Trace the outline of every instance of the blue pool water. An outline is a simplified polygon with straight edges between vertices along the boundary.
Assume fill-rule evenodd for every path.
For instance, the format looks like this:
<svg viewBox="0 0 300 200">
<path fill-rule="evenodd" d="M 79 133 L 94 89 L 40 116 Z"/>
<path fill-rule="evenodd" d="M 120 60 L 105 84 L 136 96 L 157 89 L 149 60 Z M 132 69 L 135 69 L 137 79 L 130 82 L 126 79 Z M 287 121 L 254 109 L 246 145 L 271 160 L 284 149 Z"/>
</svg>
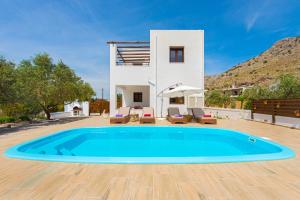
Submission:
<svg viewBox="0 0 300 200">
<path fill-rule="evenodd" d="M 246 134 L 231 130 L 211 128 L 185 127 L 157 127 L 153 126 L 131 127 L 124 127 L 79 128 L 63 131 L 19 145 L 13 147 L 7 150 L 5 154 L 9 157 L 25 159 L 52 161 L 90 163 L 206 163 L 229 162 L 237 162 L 282 159 L 289 158 L 294 156 L 294 152 L 288 148 L 279 144 Z"/>
</svg>

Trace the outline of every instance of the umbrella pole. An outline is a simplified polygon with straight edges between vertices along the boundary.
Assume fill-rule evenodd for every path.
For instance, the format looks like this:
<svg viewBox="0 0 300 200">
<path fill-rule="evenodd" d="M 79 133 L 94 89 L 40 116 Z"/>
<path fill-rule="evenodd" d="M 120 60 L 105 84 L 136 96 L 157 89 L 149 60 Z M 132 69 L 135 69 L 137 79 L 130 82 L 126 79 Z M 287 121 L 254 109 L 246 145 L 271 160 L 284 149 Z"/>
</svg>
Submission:
<svg viewBox="0 0 300 200">
<path fill-rule="evenodd" d="M 162 119 L 163 106 L 163 93 L 162 91 L 161 100 L 161 117 Z"/>
<path fill-rule="evenodd" d="M 189 101 L 189 97 L 187 96 L 185 96 L 187 100 L 186 108 L 187 107 L 188 108 Z"/>
</svg>

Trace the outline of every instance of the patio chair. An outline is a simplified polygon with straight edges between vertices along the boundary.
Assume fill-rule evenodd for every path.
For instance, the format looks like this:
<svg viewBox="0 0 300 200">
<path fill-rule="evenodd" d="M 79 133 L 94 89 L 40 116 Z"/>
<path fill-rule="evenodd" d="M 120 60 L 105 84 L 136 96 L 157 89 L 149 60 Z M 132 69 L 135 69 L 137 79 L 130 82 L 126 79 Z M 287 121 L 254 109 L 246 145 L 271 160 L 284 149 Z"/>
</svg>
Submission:
<svg viewBox="0 0 300 200">
<path fill-rule="evenodd" d="M 130 107 L 120 107 L 118 110 L 118 115 L 117 113 L 114 117 L 110 117 L 110 123 L 113 124 L 120 123 L 125 124 L 123 123 L 128 123 L 130 119 Z"/>
<path fill-rule="evenodd" d="M 206 113 L 202 110 L 204 109 L 198 108 L 192 108 L 193 116 L 198 123 L 207 124 L 217 124 L 217 119 L 211 116 L 212 115 L 204 114 Z"/>
<path fill-rule="evenodd" d="M 187 123 L 187 119 L 182 115 L 180 114 L 179 109 L 178 107 L 169 107 L 168 110 L 167 120 L 171 122 L 172 124 L 179 123 Z"/>
<path fill-rule="evenodd" d="M 143 110 L 142 116 L 140 118 L 140 124 L 149 123 L 155 123 L 154 111 L 153 108 L 149 107 L 144 107 Z"/>
</svg>

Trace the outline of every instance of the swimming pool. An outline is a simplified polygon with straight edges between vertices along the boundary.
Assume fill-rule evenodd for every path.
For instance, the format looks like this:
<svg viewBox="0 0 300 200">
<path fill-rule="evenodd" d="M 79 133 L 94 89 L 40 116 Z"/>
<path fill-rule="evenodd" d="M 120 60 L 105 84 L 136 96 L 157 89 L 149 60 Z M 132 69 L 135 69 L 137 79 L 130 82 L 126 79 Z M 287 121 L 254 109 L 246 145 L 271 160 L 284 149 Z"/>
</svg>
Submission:
<svg viewBox="0 0 300 200">
<path fill-rule="evenodd" d="M 284 159 L 289 158 L 295 155 L 293 151 L 282 145 L 240 132 L 225 129 L 190 127 L 177 127 L 137 126 L 124 126 L 120 127 L 101 127 L 72 129 L 63 131 L 15 146 L 9 149 L 5 152 L 6 156 L 14 158 L 49 161 L 90 163 L 138 163 L 142 164 L 151 163 L 206 163 L 239 162 Z"/>
</svg>

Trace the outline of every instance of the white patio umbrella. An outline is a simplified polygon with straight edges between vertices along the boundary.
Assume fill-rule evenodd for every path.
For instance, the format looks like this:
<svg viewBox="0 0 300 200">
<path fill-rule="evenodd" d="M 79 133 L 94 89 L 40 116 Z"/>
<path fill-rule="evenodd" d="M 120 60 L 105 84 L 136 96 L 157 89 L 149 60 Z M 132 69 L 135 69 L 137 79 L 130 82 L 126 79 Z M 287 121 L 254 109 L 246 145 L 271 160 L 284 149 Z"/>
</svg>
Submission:
<svg viewBox="0 0 300 200">
<path fill-rule="evenodd" d="M 163 95 L 165 97 L 170 97 L 170 98 L 174 97 L 191 96 L 189 95 L 201 94 L 203 90 L 200 88 L 189 86 L 183 85 L 181 85 L 171 90 L 164 92 Z"/>
<path fill-rule="evenodd" d="M 169 90 L 167 91 L 162 93 L 162 96 L 165 97 L 169 97 L 169 98 L 186 96 L 195 95 L 202 95 L 203 89 L 195 87 L 185 85 L 181 85 L 174 88 L 175 89 Z M 161 105 L 161 117 L 162 115 L 162 109 L 163 109 Z M 188 107 L 188 102 L 187 105 Z"/>
</svg>

